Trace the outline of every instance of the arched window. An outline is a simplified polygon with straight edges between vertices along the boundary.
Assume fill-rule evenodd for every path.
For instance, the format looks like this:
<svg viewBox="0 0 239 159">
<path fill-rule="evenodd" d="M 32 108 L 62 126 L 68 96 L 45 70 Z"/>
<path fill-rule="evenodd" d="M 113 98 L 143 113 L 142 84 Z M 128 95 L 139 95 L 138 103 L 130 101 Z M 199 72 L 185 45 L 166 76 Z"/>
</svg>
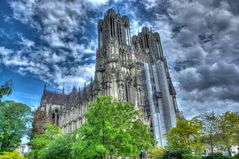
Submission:
<svg viewBox="0 0 239 159">
<path fill-rule="evenodd" d="M 54 124 L 55 121 L 55 113 L 52 113 L 52 120 Z"/>
</svg>

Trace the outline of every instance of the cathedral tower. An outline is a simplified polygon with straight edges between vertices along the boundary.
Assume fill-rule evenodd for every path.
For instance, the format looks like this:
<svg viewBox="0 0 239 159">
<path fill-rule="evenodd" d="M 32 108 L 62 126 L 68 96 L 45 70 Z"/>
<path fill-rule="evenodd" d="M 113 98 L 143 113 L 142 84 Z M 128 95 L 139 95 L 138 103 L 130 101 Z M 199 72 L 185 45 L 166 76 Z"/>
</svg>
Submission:
<svg viewBox="0 0 239 159">
<path fill-rule="evenodd" d="M 114 11 L 113 9 L 109 9 L 103 19 L 98 21 L 98 48 L 96 52 L 96 60 L 95 77 L 81 91 L 74 88 L 69 94 L 49 92 L 45 89 L 42 97 L 40 109 L 45 112 L 46 116 L 59 126 L 61 127 L 64 132 L 68 133 L 80 127 L 85 121 L 84 113 L 88 110 L 88 102 L 94 101 L 97 95 L 101 95 L 112 96 L 116 99 L 132 103 L 135 108 L 141 110 L 143 113 L 142 120 L 150 126 L 153 132 L 158 145 L 164 146 L 166 142 L 164 135 L 168 130 L 176 125 L 176 114 L 179 112 L 177 107 L 176 98 L 176 93 L 169 73 L 166 59 L 163 53 L 159 34 L 150 30 L 149 28 L 145 27 L 142 28 L 141 32 L 131 38 L 130 29 L 130 22 L 128 16 L 122 16 Z"/>
</svg>

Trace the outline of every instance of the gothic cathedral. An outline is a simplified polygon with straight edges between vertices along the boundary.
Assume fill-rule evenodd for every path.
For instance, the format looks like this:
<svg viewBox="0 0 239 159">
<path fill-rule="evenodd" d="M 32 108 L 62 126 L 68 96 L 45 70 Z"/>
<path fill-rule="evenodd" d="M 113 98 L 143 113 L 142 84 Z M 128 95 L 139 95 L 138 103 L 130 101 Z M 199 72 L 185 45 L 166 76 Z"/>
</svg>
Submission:
<svg viewBox="0 0 239 159">
<path fill-rule="evenodd" d="M 180 112 L 177 107 L 176 98 L 176 93 L 172 83 L 168 68 L 166 59 L 163 53 L 159 34 L 157 32 L 153 32 L 146 27 L 142 28 L 141 32 L 131 37 L 129 17 L 116 14 L 113 9 L 109 9 L 103 20 L 98 20 L 98 48 L 96 52 L 96 59 L 95 76 L 88 85 L 85 85 L 84 89 L 80 91 L 74 87 L 69 94 L 65 94 L 63 89 L 62 93 L 51 92 L 44 88 L 44 90 L 40 106 L 37 110 L 44 113 L 48 119 L 59 126 L 66 134 L 78 128 L 85 122 L 84 112 L 87 111 L 88 102 L 95 100 L 97 95 L 104 95 L 111 96 L 118 100 L 131 102 L 136 109 L 140 109 L 144 115 L 143 120 L 152 128 L 157 145 L 162 146 L 166 144 L 164 133 L 176 125 L 176 114 Z"/>
</svg>

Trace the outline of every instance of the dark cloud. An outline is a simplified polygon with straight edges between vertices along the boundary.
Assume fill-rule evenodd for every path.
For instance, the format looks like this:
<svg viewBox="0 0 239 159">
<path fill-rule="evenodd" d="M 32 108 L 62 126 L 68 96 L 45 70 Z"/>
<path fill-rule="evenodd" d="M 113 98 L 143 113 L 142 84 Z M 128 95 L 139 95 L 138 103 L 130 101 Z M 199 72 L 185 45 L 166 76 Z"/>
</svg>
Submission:
<svg viewBox="0 0 239 159">
<path fill-rule="evenodd" d="M 179 79 L 181 82 L 181 87 L 187 91 L 191 92 L 195 90 L 200 91 L 208 90 L 213 89 L 219 89 L 218 93 L 220 93 L 220 97 L 222 96 L 221 91 L 225 94 L 225 98 L 227 93 L 225 93 L 229 90 L 231 90 L 230 94 L 234 94 L 234 96 L 238 96 L 238 91 L 234 91 L 236 90 L 230 88 L 236 88 L 238 87 L 239 79 L 239 67 L 233 64 L 221 63 L 217 63 L 215 64 L 202 66 L 196 69 L 185 69 L 185 70 L 181 72 L 181 75 Z M 217 93 L 213 94 L 217 97 Z"/>
<path fill-rule="evenodd" d="M 167 10 L 169 16 L 171 21 L 174 45 L 171 47 L 177 47 L 177 49 L 182 51 L 176 51 L 181 54 L 176 54 L 172 61 L 175 71 L 173 75 L 178 83 L 177 87 L 179 100 L 182 105 L 182 109 L 184 109 L 191 113 L 196 112 L 213 110 L 220 106 L 220 112 L 228 110 L 239 110 L 239 59 L 238 41 L 239 27 L 239 17 L 237 11 L 234 7 L 238 5 L 238 2 L 227 0 L 215 0 L 211 1 L 205 0 L 182 0 L 176 1 L 170 0 L 170 5 Z M 199 107 L 191 107 L 192 111 L 187 108 L 192 103 Z"/>
</svg>

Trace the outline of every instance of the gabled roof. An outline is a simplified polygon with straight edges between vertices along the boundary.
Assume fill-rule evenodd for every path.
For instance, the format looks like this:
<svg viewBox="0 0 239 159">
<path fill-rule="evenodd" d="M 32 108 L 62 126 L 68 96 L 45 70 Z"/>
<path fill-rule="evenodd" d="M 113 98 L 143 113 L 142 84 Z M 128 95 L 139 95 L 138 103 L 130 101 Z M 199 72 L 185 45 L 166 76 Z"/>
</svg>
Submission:
<svg viewBox="0 0 239 159">
<path fill-rule="evenodd" d="M 61 93 L 51 92 L 47 90 L 45 90 L 44 95 L 43 94 L 45 101 L 43 102 L 47 103 L 59 105 L 63 105 L 67 103 L 67 95 L 65 95 Z"/>
</svg>

